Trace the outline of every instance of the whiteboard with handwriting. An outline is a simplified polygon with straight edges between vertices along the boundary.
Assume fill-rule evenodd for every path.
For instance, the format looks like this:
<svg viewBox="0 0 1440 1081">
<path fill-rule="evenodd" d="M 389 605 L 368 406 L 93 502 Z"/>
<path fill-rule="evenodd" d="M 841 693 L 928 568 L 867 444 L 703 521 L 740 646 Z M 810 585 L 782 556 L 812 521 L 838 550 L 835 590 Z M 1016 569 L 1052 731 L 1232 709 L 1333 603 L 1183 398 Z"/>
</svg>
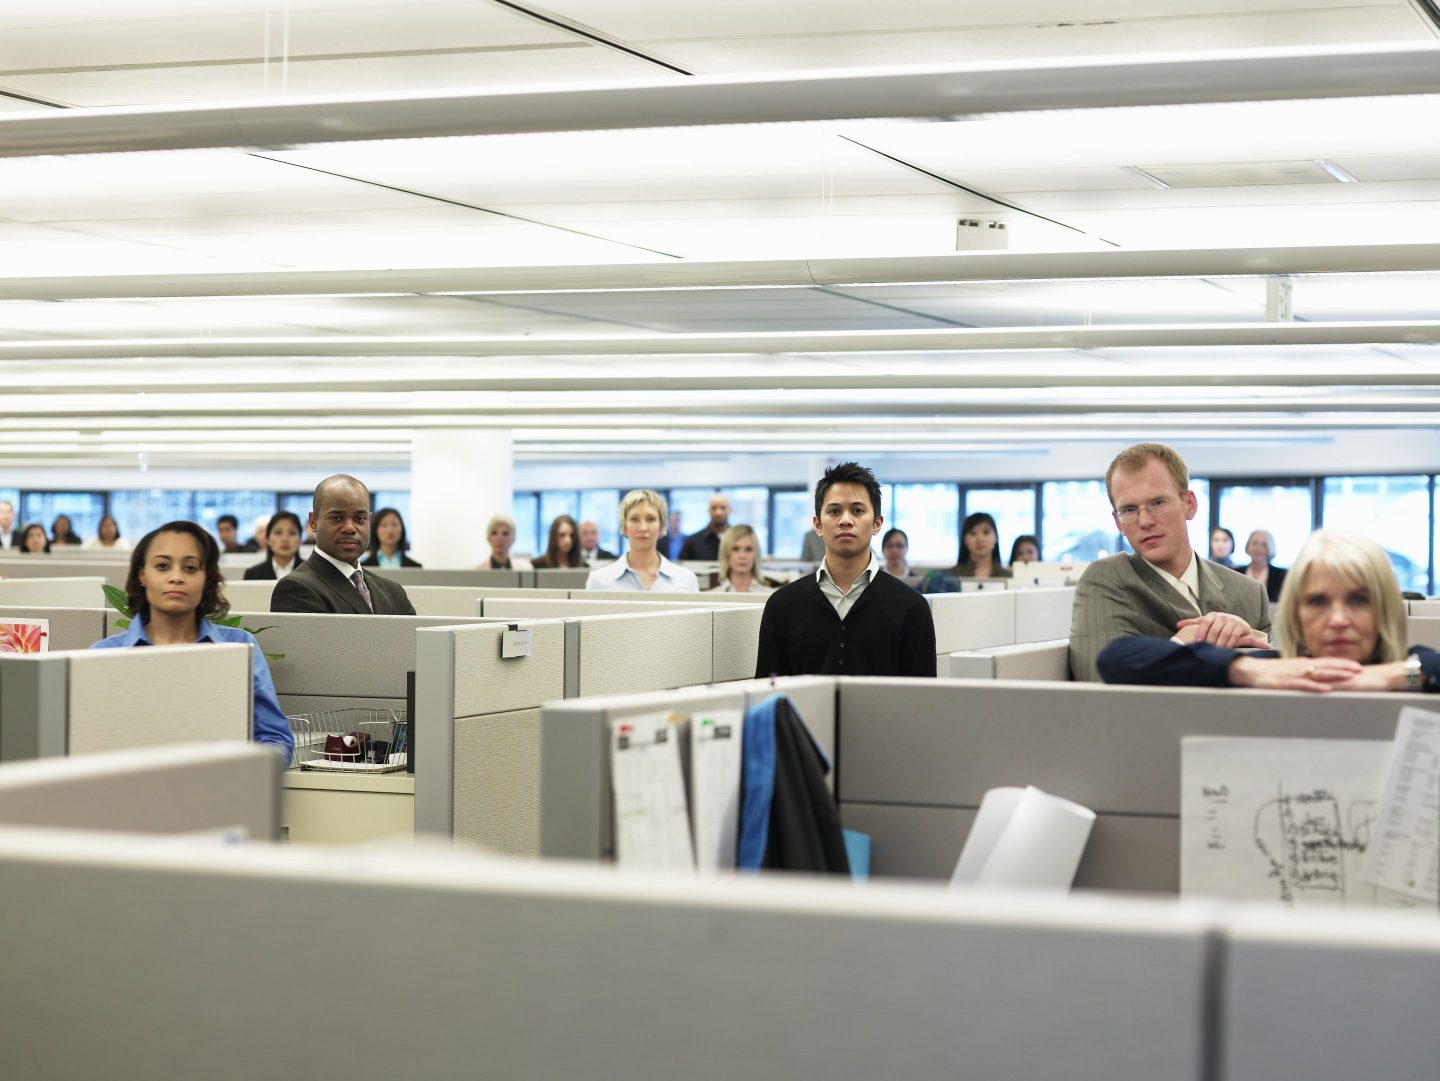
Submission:
<svg viewBox="0 0 1440 1081">
<path fill-rule="evenodd" d="M 1181 824 L 1181 894 L 1268 901 L 1294 908 L 1413 908 L 1417 900 L 1369 884 L 1362 878 L 1378 810 L 1378 797 L 1395 746 L 1390 741 L 1186 737 L 1182 742 Z"/>
</svg>

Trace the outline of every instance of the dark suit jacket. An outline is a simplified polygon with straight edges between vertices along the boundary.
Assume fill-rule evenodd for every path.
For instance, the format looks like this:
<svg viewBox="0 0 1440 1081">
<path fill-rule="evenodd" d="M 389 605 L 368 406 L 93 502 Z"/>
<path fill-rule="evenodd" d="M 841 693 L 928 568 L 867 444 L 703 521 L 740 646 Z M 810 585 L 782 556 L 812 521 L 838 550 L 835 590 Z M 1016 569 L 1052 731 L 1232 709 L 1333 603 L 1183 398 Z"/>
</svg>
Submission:
<svg viewBox="0 0 1440 1081">
<path fill-rule="evenodd" d="M 714 561 L 718 559 L 720 537 L 707 526 L 705 529 L 685 537 L 680 549 L 679 561 Z"/>
<path fill-rule="evenodd" d="M 1272 564 L 1270 567 L 1265 587 L 1270 603 L 1278 602 L 1280 591 L 1287 573 L 1287 568 L 1278 567 Z M 1248 569 L 1248 563 L 1245 567 L 1237 568 L 1240 573 L 1244 574 Z"/>
<path fill-rule="evenodd" d="M 278 582 L 272 594 L 270 610 L 274 612 L 312 612 L 348 614 L 371 614 L 355 586 L 318 553 L 313 553 L 304 563 Z M 415 611 L 403 588 L 371 571 L 365 571 L 364 579 L 374 606 L 374 615 L 416 615 Z"/>
<path fill-rule="evenodd" d="M 595 554 L 591 562 L 596 565 L 612 562 L 618 558 L 618 554 L 607 551 L 601 547 L 597 547 Z"/>
<path fill-rule="evenodd" d="M 277 575 L 271 557 L 267 555 L 263 561 L 247 568 L 244 573 L 244 580 L 277 580 Z M 298 570 L 303 562 L 294 569 Z"/>
<path fill-rule="evenodd" d="M 1075 595 L 1070 636 L 1070 667 L 1074 680 L 1100 682 L 1096 661 L 1102 649 L 1117 638 L 1141 634 L 1169 639 L 1175 632 L 1178 621 L 1198 614 L 1141 555 L 1125 553 L 1092 563 L 1080 578 Z M 1271 632 L 1271 619 L 1265 591 L 1255 580 L 1197 556 L 1200 606 L 1203 613 L 1224 612 L 1241 616 L 1255 631 Z"/>
<path fill-rule="evenodd" d="M 410 557 L 403 551 L 400 555 L 402 568 L 421 568 L 422 564 Z M 361 567 L 378 567 L 378 553 L 370 552 L 361 562 Z"/>
<path fill-rule="evenodd" d="M 937 665 L 934 624 L 928 603 L 919 593 L 877 566 L 876 573 L 843 621 L 821 590 L 814 574 L 807 574 L 770 595 L 762 615 L 755 677 L 813 674 L 936 677 Z"/>
</svg>

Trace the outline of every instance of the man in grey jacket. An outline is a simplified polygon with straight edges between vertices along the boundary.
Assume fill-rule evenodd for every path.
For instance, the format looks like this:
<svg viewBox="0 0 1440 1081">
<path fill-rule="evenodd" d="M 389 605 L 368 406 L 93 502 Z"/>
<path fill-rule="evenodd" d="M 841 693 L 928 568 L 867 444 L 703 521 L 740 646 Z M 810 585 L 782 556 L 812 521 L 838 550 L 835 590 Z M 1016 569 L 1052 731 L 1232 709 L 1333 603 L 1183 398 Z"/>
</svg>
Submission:
<svg viewBox="0 0 1440 1081">
<path fill-rule="evenodd" d="M 1114 639 L 1131 635 L 1150 635 L 1188 642 L 1203 641 L 1226 647 L 1267 646 L 1271 620 L 1264 586 L 1246 576 L 1196 556 L 1190 544 L 1186 523 L 1196 515 L 1197 505 L 1184 462 L 1172 448 L 1158 443 L 1141 443 L 1122 451 L 1112 462 L 1105 477 L 1115 520 L 1134 552 L 1094 562 L 1081 577 L 1074 602 L 1070 638 L 1070 667 L 1075 680 L 1100 681 L 1095 662 L 1100 651 Z"/>
</svg>

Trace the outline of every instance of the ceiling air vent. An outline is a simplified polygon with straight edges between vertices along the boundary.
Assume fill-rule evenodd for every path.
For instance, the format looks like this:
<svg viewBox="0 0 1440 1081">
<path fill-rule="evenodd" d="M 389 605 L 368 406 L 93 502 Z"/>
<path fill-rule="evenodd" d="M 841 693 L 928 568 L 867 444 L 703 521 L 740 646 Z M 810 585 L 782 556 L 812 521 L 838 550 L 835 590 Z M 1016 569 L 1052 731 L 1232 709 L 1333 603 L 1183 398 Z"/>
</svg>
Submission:
<svg viewBox="0 0 1440 1081">
<path fill-rule="evenodd" d="M 1134 171 L 1163 187 L 1172 188 L 1228 187 L 1313 184 L 1353 183 L 1356 179 L 1335 163 L 1320 159 L 1304 159 L 1291 161 L 1215 163 L 1131 166 Z"/>
</svg>

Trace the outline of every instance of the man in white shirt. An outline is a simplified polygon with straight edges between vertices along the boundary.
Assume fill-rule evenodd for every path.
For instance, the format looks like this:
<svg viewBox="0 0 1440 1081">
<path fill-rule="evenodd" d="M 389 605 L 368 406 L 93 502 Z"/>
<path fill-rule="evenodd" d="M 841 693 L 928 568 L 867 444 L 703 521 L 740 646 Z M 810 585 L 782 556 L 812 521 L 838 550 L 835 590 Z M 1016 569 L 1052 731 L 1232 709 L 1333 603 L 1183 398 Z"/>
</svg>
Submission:
<svg viewBox="0 0 1440 1081">
<path fill-rule="evenodd" d="M 1207 642 L 1224 647 L 1267 646 L 1271 621 L 1265 589 L 1248 577 L 1197 556 L 1191 548 L 1186 524 L 1198 511 L 1197 497 L 1189 489 L 1188 467 L 1173 449 L 1158 443 L 1141 443 L 1127 449 L 1113 460 L 1105 477 L 1116 523 L 1134 551 L 1092 563 L 1081 577 L 1075 596 L 1070 637 L 1070 667 L 1075 680 L 1100 681 L 1095 662 L 1101 650 L 1117 638 L 1133 635 L 1172 637 L 1181 642 Z"/>
<path fill-rule="evenodd" d="M 16 539 L 14 532 L 14 507 L 12 503 L 6 500 L 0 500 L 0 548 L 14 548 Z"/>
</svg>

